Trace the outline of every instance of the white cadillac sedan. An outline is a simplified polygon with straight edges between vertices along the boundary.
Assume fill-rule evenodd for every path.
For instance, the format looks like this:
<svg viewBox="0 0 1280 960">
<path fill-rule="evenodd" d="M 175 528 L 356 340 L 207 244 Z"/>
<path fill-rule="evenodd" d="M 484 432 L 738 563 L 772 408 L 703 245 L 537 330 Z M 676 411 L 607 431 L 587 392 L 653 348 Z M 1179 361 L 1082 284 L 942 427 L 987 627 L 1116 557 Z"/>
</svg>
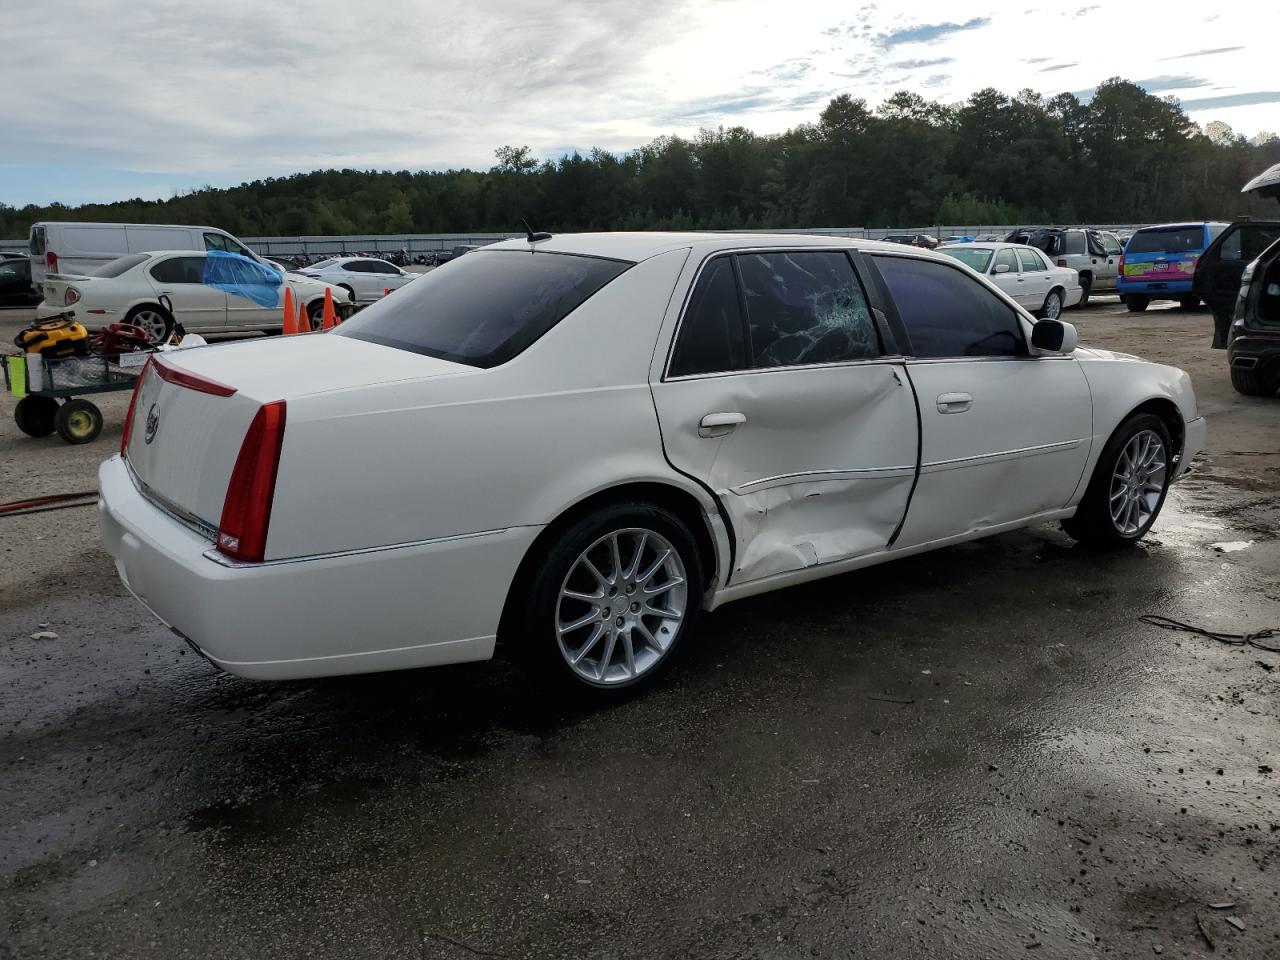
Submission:
<svg viewBox="0 0 1280 960">
<path fill-rule="evenodd" d="M 1083 292 L 1077 270 L 1053 265 L 1038 248 L 1017 244 L 969 242 L 943 245 L 937 251 L 951 256 L 989 278 L 1016 302 L 1040 318 L 1057 319 L 1064 308 L 1075 306 L 1082 300 Z"/>
<path fill-rule="evenodd" d="M 1032 524 L 1059 520 L 1073 537 L 1102 546 L 1130 545 L 1145 534 L 1206 434 L 1186 372 L 1124 355 L 1080 348 L 1069 323 L 1033 319 L 995 286 L 946 255 L 902 246 L 821 237 L 642 233 L 563 236 L 493 244 L 441 267 L 328 334 L 211 346 L 156 356 L 136 387 L 120 453 L 100 467 L 101 533 L 125 583 L 153 612 L 220 668 L 248 678 L 295 678 L 484 660 L 500 645 L 560 687 L 606 698 L 655 678 L 689 637 L 697 614 L 733 600 Z"/>
<path fill-rule="evenodd" d="M 36 309 L 36 320 L 51 317 L 69 310 L 90 330 L 122 321 L 145 329 L 155 344 L 166 341 L 179 323 L 187 333 L 215 333 L 242 330 L 274 331 L 282 328 L 284 289 L 291 288 L 295 303 L 305 304 L 313 329 L 320 328 L 325 288 L 329 288 L 339 315 L 348 316 L 352 309 L 347 291 L 314 279 L 276 270 L 275 266 L 223 254 L 221 261 L 204 251 L 181 250 L 130 254 L 112 261 L 85 275 L 49 274 L 43 285 L 44 300 Z M 237 278 L 214 268 L 238 260 L 251 271 L 248 279 L 267 282 L 237 283 L 219 282 Z"/>
<path fill-rule="evenodd" d="M 371 303 L 382 298 L 387 290 L 396 290 L 414 280 L 419 274 L 408 272 L 385 260 L 369 257 L 338 257 L 325 260 L 299 270 L 302 275 L 330 283 L 349 292 L 352 300 L 358 303 Z"/>
</svg>

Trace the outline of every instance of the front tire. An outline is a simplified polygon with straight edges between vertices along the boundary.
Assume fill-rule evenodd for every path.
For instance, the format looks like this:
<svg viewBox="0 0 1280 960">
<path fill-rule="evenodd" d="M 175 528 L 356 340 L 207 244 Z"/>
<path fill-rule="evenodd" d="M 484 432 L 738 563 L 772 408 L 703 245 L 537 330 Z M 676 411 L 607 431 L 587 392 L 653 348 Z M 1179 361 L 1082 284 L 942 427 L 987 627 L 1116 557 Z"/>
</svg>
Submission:
<svg viewBox="0 0 1280 960">
<path fill-rule="evenodd" d="M 1076 540 L 1094 547 L 1117 548 L 1133 545 L 1148 532 L 1163 506 L 1173 469 L 1173 448 L 1168 429 L 1160 417 L 1142 412 L 1127 419 L 1113 434 L 1105 446 L 1075 516 L 1061 522 L 1063 529 Z"/>
<path fill-rule="evenodd" d="M 1256 370 L 1240 368 L 1233 366 L 1230 369 L 1230 377 L 1233 388 L 1240 394 L 1248 396 L 1273 396 L 1280 385 L 1275 377 L 1269 377 L 1259 374 Z"/>
<path fill-rule="evenodd" d="M 1055 289 L 1049 292 L 1040 311 L 1036 314 L 1038 319 L 1051 319 L 1056 320 L 1060 317 L 1063 307 L 1063 296 L 1062 291 Z"/>
<path fill-rule="evenodd" d="M 697 617 L 704 580 L 700 556 L 693 535 L 683 521 L 662 507 L 640 503 L 623 503 L 603 507 L 574 522 L 555 539 L 534 574 L 527 599 L 510 622 L 516 655 L 535 676 L 559 691 L 580 700 L 602 703 L 616 702 L 656 680 L 670 664 L 675 650 Z"/>
<path fill-rule="evenodd" d="M 72 399 L 60 406 L 55 417 L 55 427 L 58 434 L 65 442 L 76 445 L 91 442 L 100 434 L 103 426 L 103 418 L 100 410 L 91 402 L 81 399 Z"/>
<path fill-rule="evenodd" d="M 1144 296 L 1134 295 L 1124 295 L 1122 298 L 1129 312 L 1142 312 L 1146 310 L 1150 304 L 1150 298 Z"/>
</svg>

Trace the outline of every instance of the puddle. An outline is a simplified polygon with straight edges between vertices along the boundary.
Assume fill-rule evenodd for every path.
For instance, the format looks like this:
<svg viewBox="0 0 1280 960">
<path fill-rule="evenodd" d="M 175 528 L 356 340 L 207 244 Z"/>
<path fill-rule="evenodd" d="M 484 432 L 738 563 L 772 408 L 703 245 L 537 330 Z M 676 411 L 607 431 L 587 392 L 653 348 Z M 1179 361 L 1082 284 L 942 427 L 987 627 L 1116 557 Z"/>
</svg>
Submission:
<svg viewBox="0 0 1280 960">
<path fill-rule="evenodd" d="M 1254 541 L 1250 540 L 1246 541 L 1231 541 L 1211 543 L 1209 546 L 1216 551 L 1222 553 L 1231 553 L 1244 550 L 1253 545 Z"/>
</svg>

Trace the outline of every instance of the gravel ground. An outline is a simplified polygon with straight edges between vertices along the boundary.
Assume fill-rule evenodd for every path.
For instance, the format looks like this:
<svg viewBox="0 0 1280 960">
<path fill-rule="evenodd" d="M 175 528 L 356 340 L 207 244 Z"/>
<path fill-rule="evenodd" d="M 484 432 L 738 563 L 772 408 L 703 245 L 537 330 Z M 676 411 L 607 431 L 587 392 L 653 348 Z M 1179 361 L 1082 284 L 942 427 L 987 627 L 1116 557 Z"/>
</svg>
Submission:
<svg viewBox="0 0 1280 960">
<path fill-rule="evenodd" d="M 1136 316 L 1105 299 L 1070 315 L 1085 342 L 1177 364 L 1191 371 L 1210 429 L 1209 448 L 1140 549 L 1107 556 L 1081 550 L 1054 527 L 1038 527 L 733 604 L 705 618 L 682 663 L 654 693 L 607 712 L 575 713 L 545 700 L 502 663 L 292 684 L 254 683 L 218 674 L 149 617 L 120 587 L 87 508 L 0 520 L 0 957 L 880 957 L 1189 957 L 1209 954 L 1280 958 L 1278 654 L 1150 628 L 1136 618 L 1150 612 L 1234 631 L 1280 626 L 1280 400 L 1243 399 L 1230 390 L 1223 353 L 1209 350 L 1209 314 L 1156 307 Z M 18 435 L 9 398 L 0 399 L 0 500 L 93 488 L 96 463 L 116 447 L 127 395 L 104 397 L 107 429 L 85 448 Z M 0 310 L 0 335 L 7 341 L 30 313 Z"/>
</svg>

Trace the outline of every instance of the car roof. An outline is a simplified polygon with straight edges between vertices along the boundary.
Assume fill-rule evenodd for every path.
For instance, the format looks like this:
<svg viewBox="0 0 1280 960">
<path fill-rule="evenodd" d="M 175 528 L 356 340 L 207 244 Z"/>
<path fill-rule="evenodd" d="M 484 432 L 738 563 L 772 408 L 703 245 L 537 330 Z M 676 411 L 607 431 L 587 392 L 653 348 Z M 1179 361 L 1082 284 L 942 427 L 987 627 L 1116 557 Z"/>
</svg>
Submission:
<svg viewBox="0 0 1280 960">
<path fill-rule="evenodd" d="M 1143 226 L 1134 231 L 1135 233 L 1158 230 L 1183 229 L 1202 227 L 1213 225 L 1229 226 L 1229 222 L 1219 221 L 1187 221 L 1185 222 L 1173 222 L 1169 223 Z"/>
<path fill-rule="evenodd" d="M 980 248 L 984 249 L 1007 248 L 1019 250 L 1038 249 L 1024 244 L 1002 241 L 976 241 L 945 243 L 937 249 L 941 250 L 961 248 Z"/>
<path fill-rule="evenodd" d="M 899 255 L 915 249 L 885 242 L 824 235 L 782 234 L 734 232 L 617 232 L 598 233 L 558 234 L 546 240 L 536 242 L 535 250 L 608 258 L 633 262 L 638 262 L 673 250 L 691 248 L 701 256 L 716 252 L 771 247 L 862 249 L 889 252 Z M 486 245 L 477 252 L 497 250 L 527 251 L 531 248 L 527 239 L 517 238 Z M 917 250 L 922 255 L 929 251 Z"/>
</svg>

